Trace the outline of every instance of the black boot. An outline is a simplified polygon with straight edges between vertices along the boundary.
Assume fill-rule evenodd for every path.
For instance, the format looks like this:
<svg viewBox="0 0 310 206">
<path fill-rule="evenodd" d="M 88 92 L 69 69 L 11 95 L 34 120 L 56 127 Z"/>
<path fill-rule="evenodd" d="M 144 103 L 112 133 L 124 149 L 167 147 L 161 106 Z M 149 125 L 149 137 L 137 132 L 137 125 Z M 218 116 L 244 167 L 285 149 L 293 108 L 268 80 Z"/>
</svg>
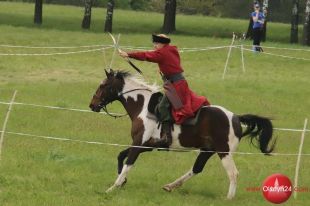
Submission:
<svg viewBox="0 0 310 206">
<path fill-rule="evenodd" d="M 171 145 L 172 141 L 172 136 L 171 131 L 172 127 L 172 123 L 168 122 L 162 122 L 161 131 L 160 136 L 162 137 L 156 142 L 159 146 L 160 147 L 167 148 Z"/>
</svg>

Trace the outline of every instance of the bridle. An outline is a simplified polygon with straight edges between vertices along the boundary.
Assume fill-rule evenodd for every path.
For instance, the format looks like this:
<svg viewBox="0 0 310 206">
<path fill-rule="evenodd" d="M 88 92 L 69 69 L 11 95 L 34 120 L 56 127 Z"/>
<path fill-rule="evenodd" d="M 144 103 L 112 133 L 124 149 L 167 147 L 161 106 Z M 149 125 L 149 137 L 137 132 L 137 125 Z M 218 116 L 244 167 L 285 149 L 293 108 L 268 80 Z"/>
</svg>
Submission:
<svg viewBox="0 0 310 206">
<path fill-rule="evenodd" d="M 100 100 L 101 102 L 98 106 L 107 114 L 112 117 L 117 118 L 123 117 L 128 115 L 129 114 L 115 115 L 108 112 L 106 105 L 110 102 L 108 102 L 96 94 L 92 96 Z M 136 88 L 138 89 L 134 89 L 124 92 L 118 93 L 117 98 L 115 99 L 120 99 L 123 95 L 134 91 L 141 90 L 145 90 L 151 92 L 153 92 L 149 89 L 143 88 Z M 142 71 L 130 61 L 131 60 L 127 57 L 125 60 L 139 73 L 142 74 Z M 114 37 L 111 33 L 109 33 L 110 37 L 111 37 L 115 47 L 119 52 L 121 51 Z"/>
<path fill-rule="evenodd" d="M 123 114 L 117 115 L 111 114 L 108 110 L 106 106 L 108 106 L 106 105 L 110 103 L 113 101 L 109 102 L 107 101 L 96 94 L 92 96 L 100 100 L 101 102 L 98 106 L 108 115 L 115 118 L 116 120 L 116 118 L 120 118 L 129 115 L 127 114 Z M 135 88 L 137 89 L 133 89 L 123 92 L 119 92 L 117 96 L 117 99 L 116 100 L 121 98 L 125 94 L 126 94 L 136 91 L 143 90 L 147 91 L 152 92 L 152 90 L 145 88 Z"/>
</svg>

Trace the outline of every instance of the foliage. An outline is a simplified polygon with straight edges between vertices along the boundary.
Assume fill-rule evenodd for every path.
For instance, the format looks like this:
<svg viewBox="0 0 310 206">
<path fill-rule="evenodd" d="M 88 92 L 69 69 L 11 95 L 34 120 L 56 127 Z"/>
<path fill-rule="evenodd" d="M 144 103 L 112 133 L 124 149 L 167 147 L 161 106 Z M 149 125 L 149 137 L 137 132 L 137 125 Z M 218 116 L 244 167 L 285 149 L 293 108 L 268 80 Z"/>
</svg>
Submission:
<svg viewBox="0 0 310 206">
<path fill-rule="evenodd" d="M 149 0 L 131 0 L 129 1 L 130 7 L 134 10 L 148 10 L 149 8 Z"/>
<path fill-rule="evenodd" d="M 211 16 L 224 17 L 244 19 L 248 19 L 250 13 L 252 9 L 253 0 L 177 0 L 177 12 L 179 13 L 191 15 L 195 14 L 199 14 Z M 115 7 L 121 9 L 145 10 L 150 11 L 160 12 L 164 12 L 165 4 L 165 0 L 115 0 Z M 279 0 L 275 1 L 269 1 L 269 9 L 270 13 L 268 15 L 269 21 L 282 22 L 290 23 L 291 18 L 292 0 Z M 84 0 L 42 0 L 46 3 L 51 4 L 59 4 L 80 6 L 84 6 Z M 106 7 L 108 0 L 93 0 L 93 7 Z M 303 21 L 303 17 L 305 9 L 305 4 L 306 0 L 300 0 L 300 9 L 301 21 Z M 0 0 L 1 1 L 31 2 L 33 2 L 36 0 Z"/>
</svg>

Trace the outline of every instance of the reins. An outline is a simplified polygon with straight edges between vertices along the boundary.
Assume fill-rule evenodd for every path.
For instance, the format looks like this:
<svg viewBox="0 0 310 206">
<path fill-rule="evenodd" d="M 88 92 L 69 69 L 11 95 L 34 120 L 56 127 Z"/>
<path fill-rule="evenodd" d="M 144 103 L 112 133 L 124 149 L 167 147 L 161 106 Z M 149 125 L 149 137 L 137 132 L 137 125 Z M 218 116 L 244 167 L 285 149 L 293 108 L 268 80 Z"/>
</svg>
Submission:
<svg viewBox="0 0 310 206">
<path fill-rule="evenodd" d="M 102 107 L 103 111 L 108 115 L 115 118 L 116 120 L 116 118 L 120 118 L 128 115 L 128 114 L 114 115 L 110 113 L 109 112 L 106 107 L 106 105 Z"/>
<path fill-rule="evenodd" d="M 125 94 L 135 91 L 141 90 L 145 90 L 151 92 L 152 92 L 152 90 L 145 88 L 139 88 L 135 89 L 129 90 L 125 92 L 123 92 L 118 94 L 119 97 Z"/>
<path fill-rule="evenodd" d="M 132 93 L 130 92 L 136 91 L 143 90 L 147 91 L 152 92 L 152 90 L 145 88 L 138 88 L 130 90 L 123 92 L 119 93 L 118 96 L 119 97 L 123 96 L 125 94 Z M 105 104 L 104 106 L 102 106 L 103 111 L 108 115 L 115 118 L 116 120 L 116 118 L 120 118 L 128 115 L 129 114 L 116 115 L 109 113 L 109 110 L 108 112 L 107 108 Z"/>
</svg>

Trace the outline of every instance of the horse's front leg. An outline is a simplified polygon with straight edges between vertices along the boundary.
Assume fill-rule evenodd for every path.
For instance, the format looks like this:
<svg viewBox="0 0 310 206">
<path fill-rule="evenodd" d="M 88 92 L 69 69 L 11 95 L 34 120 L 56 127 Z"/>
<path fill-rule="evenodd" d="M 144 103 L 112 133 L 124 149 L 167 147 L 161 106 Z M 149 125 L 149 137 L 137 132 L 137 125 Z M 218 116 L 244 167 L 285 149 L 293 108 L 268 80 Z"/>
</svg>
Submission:
<svg viewBox="0 0 310 206">
<path fill-rule="evenodd" d="M 133 165 L 137 159 L 140 153 L 147 151 L 151 151 L 152 149 L 147 148 L 131 147 L 132 148 L 127 148 L 129 149 L 128 153 L 128 157 L 126 161 L 124 167 L 123 165 L 122 169 L 115 182 L 106 192 L 110 192 L 117 187 L 119 187 L 123 185 L 126 180 L 127 175 Z"/>
<path fill-rule="evenodd" d="M 125 159 L 125 157 L 126 159 L 130 150 L 130 148 L 128 148 L 120 152 L 117 159 L 118 159 L 118 175 L 120 175 L 122 171 L 123 167 L 123 163 Z"/>
</svg>

